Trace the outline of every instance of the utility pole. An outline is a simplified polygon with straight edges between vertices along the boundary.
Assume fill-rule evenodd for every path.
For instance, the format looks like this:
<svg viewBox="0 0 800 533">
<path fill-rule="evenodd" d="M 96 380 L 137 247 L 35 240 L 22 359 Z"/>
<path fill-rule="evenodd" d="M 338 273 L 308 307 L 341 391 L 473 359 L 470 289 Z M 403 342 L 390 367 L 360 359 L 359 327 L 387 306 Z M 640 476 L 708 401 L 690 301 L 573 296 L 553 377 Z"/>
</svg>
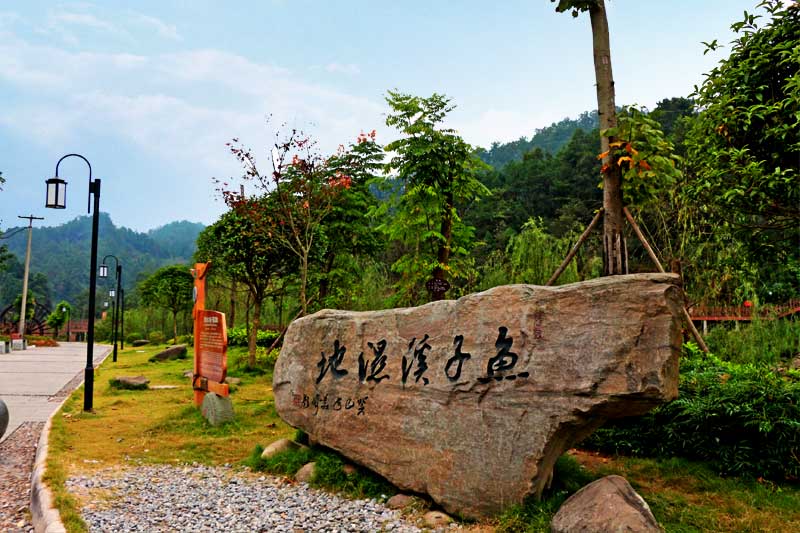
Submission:
<svg viewBox="0 0 800 533">
<path fill-rule="evenodd" d="M 32 226 L 33 220 L 44 220 L 44 217 L 35 217 L 32 215 L 28 216 L 18 216 L 18 218 L 29 220 L 27 246 L 24 271 L 22 297 L 20 314 L 19 333 L 24 338 L 26 317 L 29 268 L 31 251 L 32 233 Z"/>
</svg>

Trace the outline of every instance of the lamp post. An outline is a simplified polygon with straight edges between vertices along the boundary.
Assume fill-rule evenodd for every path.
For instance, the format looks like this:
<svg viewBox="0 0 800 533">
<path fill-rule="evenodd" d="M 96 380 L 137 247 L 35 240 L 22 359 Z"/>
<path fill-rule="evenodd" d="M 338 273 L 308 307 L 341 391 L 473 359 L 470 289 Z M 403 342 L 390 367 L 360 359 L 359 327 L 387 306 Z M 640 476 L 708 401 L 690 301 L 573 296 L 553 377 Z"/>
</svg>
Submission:
<svg viewBox="0 0 800 533">
<path fill-rule="evenodd" d="M 112 359 L 115 363 L 117 360 L 117 352 L 118 326 L 120 311 L 121 286 L 122 278 L 122 266 L 117 257 L 111 254 L 109 254 L 103 257 L 99 270 L 99 276 L 105 279 L 108 275 L 108 268 L 106 264 L 106 259 L 113 258 L 115 262 L 116 282 L 116 288 L 109 291 L 110 298 L 116 298 L 112 316 L 113 355 Z"/>
<path fill-rule="evenodd" d="M 99 217 L 99 208 L 101 185 L 101 179 L 92 179 L 92 172 L 91 165 L 87 159 L 79 154 L 70 153 L 64 156 L 58 160 L 54 177 L 46 180 L 47 191 L 46 198 L 46 208 L 62 209 L 66 208 L 66 188 L 67 182 L 59 178 L 58 169 L 61 162 L 65 159 L 71 157 L 78 157 L 86 163 L 89 169 L 89 185 L 87 210 L 93 212 L 90 260 L 90 280 L 88 310 L 89 318 L 87 330 L 87 352 L 85 372 L 84 397 L 84 411 L 91 411 L 93 407 L 93 393 L 94 375 L 93 356 L 95 301 L 97 262 L 97 252 Z"/>
<path fill-rule="evenodd" d="M 120 288 L 119 295 L 120 293 L 120 319 L 119 321 L 120 333 L 119 337 L 120 341 L 120 349 L 124 350 L 124 312 L 125 308 L 124 297 L 124 288 Z"/>
<path fill-rule="evenodd" d="M 67 314 L 66 327 L 67 342 L 70 342 L 70 321 L 71 317 L 70 308 L 66 306 L 62 306 L 62 314 Z"/>
</svg>

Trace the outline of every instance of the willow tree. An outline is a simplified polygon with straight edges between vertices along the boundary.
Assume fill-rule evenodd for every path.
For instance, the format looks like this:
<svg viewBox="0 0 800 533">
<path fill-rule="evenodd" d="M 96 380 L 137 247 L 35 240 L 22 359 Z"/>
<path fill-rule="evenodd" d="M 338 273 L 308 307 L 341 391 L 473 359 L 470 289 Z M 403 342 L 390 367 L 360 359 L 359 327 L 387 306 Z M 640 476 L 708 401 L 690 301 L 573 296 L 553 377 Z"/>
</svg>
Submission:
<svg viewBox="0 0 800 533">
<path fill-rule="evenodd" d="M 623 210 L 622 181 L 622 170 L 616 159 L 612 148 L 618 140 L 612 135 L 602 134 L 608 130 L 617 127 L 617 122 L 614 85 L 612 70 L 608 24 L 604 0 L 550 0 L 558 3 L 556 8 L 558 12 L 570 11 L 575 18 L 582 12 L 589 12 L 593 38 L 593 48 L 599 123 L 601 134 L 601 149 L 602 159 L 604 224 L 603 229 L 604 251 L 604 275 L 627 274 L 627 254 L 623 232 L 625 221 Z"/>
</svg>

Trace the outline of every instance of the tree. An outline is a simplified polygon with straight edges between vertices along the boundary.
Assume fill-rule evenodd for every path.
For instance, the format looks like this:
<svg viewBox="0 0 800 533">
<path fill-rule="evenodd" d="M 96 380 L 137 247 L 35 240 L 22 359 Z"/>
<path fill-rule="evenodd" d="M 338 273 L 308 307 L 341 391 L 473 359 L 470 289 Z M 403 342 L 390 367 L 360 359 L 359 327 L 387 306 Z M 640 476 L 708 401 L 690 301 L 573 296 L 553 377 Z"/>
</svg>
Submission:
<svg viewBox="0 0 800 533">
<path fill-rule="evenodd" d="M 249 331 L 248 347 L 249 351 L 249 366 L 254 367 L 256 363 L 256 347 L 257 333 L 260 328 L 261 310 L 264 299 L 269 296 L 276 274 L 286 275 L 290 268 L 286 249 L 281 246 L 281 240 L 275 238 L 270 219 L 269 197 L 259 198 L 240 198 L 231 210 L 221 216 L 219 220 L 204 230 L 198 238 L 195 257 L 198 262 L 211 261 L 211 272 L 220 272 L 236 282 L 244 284 L 248 288 L 254 307 L 253 324 Z"/>
<path fill-rule="evenodd" d="M 378 207 L 378 200 L 370 189 L 370 184 L 377 179 L 383 166 L 384 153 L 382 146 L 376 142 L 376 133 L 374 129 L 370 134 L 361 133 L 354 142 L 346 148 L 341 146 L 335 155 L 328 159 L 327 165 L 332 173 L 350 177 L 349 186 L 340 189 L 322 229 L 326 243 L 321 265 L 319 288 L 319 304 L 329 307 L 349 306 L 352 302 L 344 301 L 343 288 L 364 273 L 360 271 L 358 258 L 367 256 L 373 257 L 385 248 L 376 226 L 367 216 Z"/>
<path fill-rule="evenodd" d="M 152 305 L 166 309 L 172 313 L 173 323 L 173 338 L 177 340 L 177 316 L 179 312 L 186 311 L 191 308 L 194 282 L 193 278 L 188 267 L 184 265 L 170 265 L 160 269 L 140 283 L 138 289 L 145 304 Z"/>
<path fill-rule="evenodd" d="M 607 18 L 604 0 L 550 0 L 558 3 L 556 10 L 560 12 L 571 10 L 573 16 L 577 17 L 580 12 L 589 12 L 593 38 L 593 47 L 599 121 L 601 133 L 601 153 L 605 154 L 602 159 L 604 223 L 603 231 L 604 247 L 604 275 L 627 274 L 625 246 L 623 231 L 625 223 L 623 212 L 622 181 L 622 172 L 609 148 L 617 141 L 612 135 L 602 135 L 603 132 L 617 126 L 614 83 L 613 79 Z"/>
<path fill-rule="evenodd" d="M 235 139 L 229 145 L 232 153 L 242 165 L 244 172 L 242 179 L 256 184 L 269 208 L 264 213 L 263 221 L 272 229 L 272 238 L 276 239 L 298 259 L 300 280 L 299 297 L 302 314 L 307 314 L 310 298 L 308 289 L 311 257 L 315 252 L 320 252 L 323 221 L 329 216 L 340 191 L 349 188 L 352 178 L 340 168 L 329 166 L 330 158 L 323 158 L 316 150 L 315 141 L 298 130 L 292 130 L 286 135 L 276 134 L 276 141 L 271 151 L 272 173 L 263 173 L 259 171 L 254 154 Z M 229 206 L 234 206 L 242 195 L 238 192 L 223 189 L 228 183 L 223 183 L 222 194 Z"/>
<path fill-rule="evenodd" d="M 466 203 L 489 192 L 476 177 L 478 170 L 488 167 L 477 158 L 472 149 L 454 130 L 440 127 L 445 116 L 454 109 L 447 97 L 434 93 L 431 97 L 423 98 L 388 90 L 387 102 L 392 109 L 385 122 L 398 130 L 405 136 L 387 145 L 386 150 L 395 154 L 386 165 L 387 171 L 396 175 L 403 185 L 403 192 L 395 206 L 397 210 L 387 230 L 390 236 L 406 245 L 409 249 L 392 267 L 404 276 L 401 284 L 413 300 L 421 282 L 429 276 L 442 281 L 465 274 L 451 264 L 452 255 L 467 255 L 464 244 L 472 239 L 472 230 L 463 225 L 457 211 L 457 205 Z M 443 293 L 434 292 L 433 299 L 442 299 Z"/>
<path fill-rule="evenodd" d="M 704 82 L 693 94 L 701 111 L 691 133 L 689 157 L 694 176 L 688 181 L 686 192 L 694 201 L 707 206 L 715 224 L 726 224 L 750 242 L 754 251 L 779 263 L 798 260 L 800 241 L 800 8 L 796 2 L 785 7 L 779 0 L 766 0 L 758 4 L 771 15 L 767 25 L 759 26 L 757 20 L 761 17 L 745 12 L 744 20 L 730 26 L 739 35 L 732 43 L 731 53 L 707 74 Z M 714 40 L 708 47 L 712 51 L 718 46 Z"/>
<path fill-rule="evenodd" d="M 71 307 L 69 303 L 63 300 L 57 304 L 52 312 L 48 316 L 46 320 L 48 326 L 54 329 L 54 338 L 58 336 L 59 329 L 64 326 L 71 311 Z"/>
</svg>

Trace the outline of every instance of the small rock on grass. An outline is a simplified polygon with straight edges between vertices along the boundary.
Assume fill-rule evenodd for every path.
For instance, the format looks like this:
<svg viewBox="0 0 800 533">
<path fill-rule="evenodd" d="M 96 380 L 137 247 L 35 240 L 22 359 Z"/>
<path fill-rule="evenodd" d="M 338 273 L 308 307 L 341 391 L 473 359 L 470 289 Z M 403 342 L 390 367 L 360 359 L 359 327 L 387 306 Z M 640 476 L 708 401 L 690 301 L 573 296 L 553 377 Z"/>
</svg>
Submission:
<svg viewBox="0 0 800 533">
<path fill-rule="evenodd" d="M 414 502 L 415 498 L 411 496 L 404 494 L 396 494 L 389 499 L 386 504 L 390 509 L 403 509 L 409 506 Z"/>
<path fill-rule="evenodd" d="M 143 390 L 148 388 L 149 380 L 143 376 L 118 376 L 109 380 L 109 385 L 113 388 L 117 389 L 138 390 Z"/>
<path fill-rule="evenodd" d="M 295 480 L 299 482 L 304 482 L 309 483 L 315 474 L 316 462 L 310 462 L 303 466 L 295 475 Z"/>
<path fill-rule="evenodd" d="M 431 528 L 437 528 L 445 526 L 453 522 L 453 519 L 448 515 L 440 511 L 428 511 L 423 517 L 423 521 L 425 526 Z"/>
<path fill-rule="evenodd" d="M 273 442 L 262 451 L 261 458 L 266 459 L 270 458 L 280 453 L 291 450 L 295 450 L 306 447 L 288 439 L 284 438 Z"/>
</svg>

